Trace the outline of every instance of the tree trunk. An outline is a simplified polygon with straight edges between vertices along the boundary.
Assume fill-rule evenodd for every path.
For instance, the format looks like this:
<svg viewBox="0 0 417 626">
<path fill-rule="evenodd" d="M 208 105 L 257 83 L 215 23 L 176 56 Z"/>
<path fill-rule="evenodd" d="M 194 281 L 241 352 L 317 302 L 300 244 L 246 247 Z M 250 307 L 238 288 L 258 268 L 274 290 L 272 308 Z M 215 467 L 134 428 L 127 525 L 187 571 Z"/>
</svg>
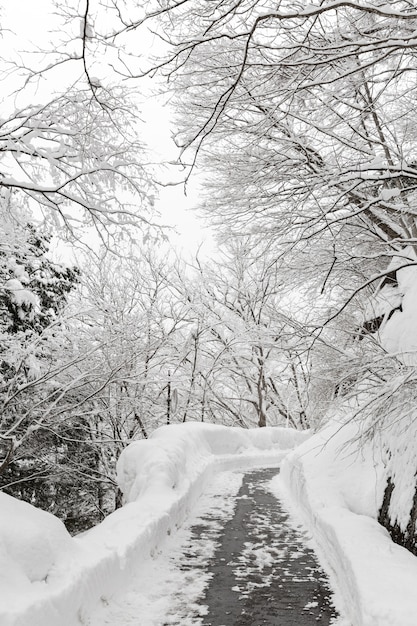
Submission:
<svg viewBox="0 0 417 626">
<path fill-rule="evenodd" d="M 167 396 L 167 407 L 166 422 L 168 426 L 170 424 L 171 412 L 171 383 L 170 372 L 168 372 Z"/>
</svg>

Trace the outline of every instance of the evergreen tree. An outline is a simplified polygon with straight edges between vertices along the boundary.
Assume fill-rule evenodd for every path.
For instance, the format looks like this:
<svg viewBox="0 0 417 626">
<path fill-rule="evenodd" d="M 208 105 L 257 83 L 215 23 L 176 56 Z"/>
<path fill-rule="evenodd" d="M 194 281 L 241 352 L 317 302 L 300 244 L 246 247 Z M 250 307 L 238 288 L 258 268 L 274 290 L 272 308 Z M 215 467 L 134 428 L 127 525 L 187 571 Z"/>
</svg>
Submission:
<svg viewBox="0 0 417 626">
<path fill-rule="evenodd" d="M 39 419 L 45 410 L 45 404 L 54 401 L 58 392 L 48 374 L 57 367 L 63 331 L 60 316 L 66 303 L 68 295 L 78 282 L 79 270 L 75 267 L 68 267 L 52 261 L 48 256 L 51 237 L 47 234 L 38 231 L 32 223 L 21 224 L 16 216 L 4 211 L 2 216 L 0 246 L 0 405 L 1 409 L 0 428 L 0 474 L 6 472 L 16 472 L 16 467 L 9 469 L 17 450 L 28 439 L 33 440 L 33 434 L 39 430 Z M 30 453 L 22 448 L 21 459 Z M 28 471 L 33 471 L 29 462 Z"/>
</svg>

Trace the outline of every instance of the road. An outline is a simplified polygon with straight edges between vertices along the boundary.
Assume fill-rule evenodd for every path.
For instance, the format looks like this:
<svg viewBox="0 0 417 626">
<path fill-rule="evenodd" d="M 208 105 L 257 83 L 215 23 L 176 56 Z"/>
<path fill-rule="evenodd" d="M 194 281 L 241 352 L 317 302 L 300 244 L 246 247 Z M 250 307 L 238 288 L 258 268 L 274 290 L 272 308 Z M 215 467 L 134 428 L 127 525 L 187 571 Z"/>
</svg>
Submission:
<svg viewBox="0 0 417 626">
<path fill-rule="evenodd" d="M 209 567 L 213 575 L 203 601 L 210 608 L 203 622 L 204 626 L 310 626 L 314 624 L 328 625 L 337 616 L 330 602 L 330 593 L 326 583 L 326 578 L 319 566 L 313 552 L 307 545 L 305 535 L 289 522 L 289 517 L 275 496 L 264 485 L 276 474 L 278 470 L 262 470 L 246 474 L 237 497 L 237 505 L 233 518 L 226 523 L 220 544 Z"/>
</svg>

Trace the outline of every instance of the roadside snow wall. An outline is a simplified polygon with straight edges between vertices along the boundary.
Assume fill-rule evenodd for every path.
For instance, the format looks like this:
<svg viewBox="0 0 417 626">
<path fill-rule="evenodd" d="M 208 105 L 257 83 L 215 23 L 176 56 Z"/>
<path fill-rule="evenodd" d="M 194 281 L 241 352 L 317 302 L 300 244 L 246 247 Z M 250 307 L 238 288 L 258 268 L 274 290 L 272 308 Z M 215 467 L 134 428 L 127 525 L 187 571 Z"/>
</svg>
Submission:
<svg viewBox="0 0 417 626">
<path fill-rule="evenodd" d="M 88 616 L 100 601 L 104 601 L 128 582 L 139 563 L 157 550 L 166 536 L 180 526 L 214 472 L 229 469 L 249 469 L 253 467 L 278 465 L 286 453 L 308 437 L 308 433 L 282 428 L 244 429 L 197 423 L 165 426 L 155 431 L 149 439 L 132 443 L 122 454 L 118 463 L 118 479 L 127 504 L 108 517 L 97 527 L 77 538 L 71 538 L 58 518 L 0 492 L 0 626 L 69 626 L 88 625 Z"/>
<path fill-rule="evenodd" d="M 382 502 L 388 467 L 383 442 L 377 440 L 360 442 L 359 424 L 345 419 L 338 423 L 334 421 L 287 456 L 282 465 L 279 480 L 285 492 L 311 533 L 322 559 L 341 594 L 345 611 L 354 626 L 415 626 L 417 622 L 417 558 L 405 549 L 393 543 L 389 534 L 377 521 L 378 512 Z M 404 502 L 396 503 L 399 511 L 402 505 L 406 515 L 408 491 L 405 484 L 402 493 Z M 404 462 L 406 452 L 402 446 Z"/>
</svg>

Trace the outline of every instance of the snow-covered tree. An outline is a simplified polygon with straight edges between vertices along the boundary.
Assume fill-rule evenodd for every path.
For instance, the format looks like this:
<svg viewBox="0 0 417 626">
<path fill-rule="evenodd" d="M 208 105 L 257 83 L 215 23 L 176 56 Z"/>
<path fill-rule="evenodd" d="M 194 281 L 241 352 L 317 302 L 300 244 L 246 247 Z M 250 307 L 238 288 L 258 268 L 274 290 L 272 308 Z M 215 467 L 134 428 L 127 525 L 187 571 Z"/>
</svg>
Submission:
<svg viewBox="0 0 417 626">
<path fill-rule="evenodd" d="M 23 225 L 3 214 L 3 222 L 0 227 L 1 231 L 0 264 L 0 304 L 2 333 L 15 334 L 25 332 L 29 334 L 38 334 L 55 321 L 66 302 L 66 297 L 78 281 L 79 272 L 78 268 L 55 263 L 47 257 L 51 236 L 37 231 L 34 225 L 30 223 Z"/>
<path fill-rule="evenodd" d="M 204 420 L 244 426 L 286 424 L 303 428 L 316 422 L 318 406 L 322 410 L 333 396 L 336 375 L 321 381 L 316 377 L 312 394 L 312 378 L 311 355 L 338 350 L 327 343 L 324 336 L 316 339 L 309 333 L 312 325 L 307 313 L 299 310 L 303 301 L 298 297 L 298 315 L 294 315 L 281 278 L 279 265 L 262 243 L 255 246 L 250 238 L 223 246 L 223 254 L 214 262 L 199 262 L 191 269 L 179 276 L 175 284 L 178 298 L 189 303 L 188 316 L 190 324 L 185 327 L 185 335 L 179 346 L 177 361 L 171 367 L 171 383 L 178 393 L 177 420 Z"/>
<path fill-rule="evenodd" d="M 311 235 L 324 225 L 328 228 L 342 220 L 356 223 L 355 217 L 384 240 L 413 237 L 413 212 L 407 201 L 416 181 L 414 142 L 415 128 L 410 124 L 414 87 L 409 80 L 409 65 L 414 53 L 410 47 L 417 15 L 406 1 L 390 5 L 332 2 L 303 9 L 290 2 L 276 3 L 219 2 L 214 12 L 206 3 L 189 1 L 169 4 L 160 13 L 160 28 L 167 32 L 172 48 L 161 68 L 170 73 L 188 113 L 183 123 L 182 144 L 199 149 L 207 141 L 207 156 L 222 169 L 222 182 L 233 187 L 239 182 L 242 192 L 233 194 L 234 206 L 225 200 L 226 209 L 244 221 L 240 199 L 257 198 L 258 215 L 262 205 L 265 220 L 278 202 L 274 217 L 285 216 L 289 208 L 299 205 L 291 227 Z M 319 200 L 314 195 L 319 189 L 321 193 Z M 182 17 L 181 21 L 172 19 L 174 15 Z"/>
<path fill-rule="evenodd" d="M 177 94 L 179 117 L 178 142 L 182 145 L 184 162 L 209 172 L 205 185 L 206 199 L 202 208 L 209 219 L 226 233 L 239 236 L 244 232 L 270 238 L 275 242 L 277 256 L 284 259 L 290 286 L 297 271 L 302 282 L 314 275 L 318 289 L 330 290 L 338 283 L 346 286 L 345 301 L 369 279 L 375 283 L 391 256 L 416 238 L 414 207 L 417 177 L 415 146 L 416 132 L 413 109 L 415 86 L 409 79 L 414 57 L 412 42 L 417 13 L 406 0 L 392 4 L 343 2 L 303 6 L 292 2 L 219 1 L 214 8 L 208 3 L 189 1 L 168 3 L 161 9 L 157 3 L 148 2 L 149 18 L 167 42 L 166 54 L 155 64 Z"/>
<path fill-rule="evenodd" d="M 72 530 L 91 525 L 113 510 L 120 502 L 115 477 L 116 461 L 122 449 L 133 440 L 146 437 L 167 419 L 167 374 L 173 348 L 173 337 L 183 320 L 173 314 L 168 287 L 169 268 L 149 250 L 138 255 L 133 249 L 128 259 L 104 252 L 98 258 L 87 254 L 82 262 L 89 270 L 82 274 L 79 291 L 71 301 L 68 313 L 73 312 L 67 323 L 68 353 L 54 381 L 61 393 L 59 399 L 42 431 L 42 437 L 49 442 L 51 451 L 58 450 L 48 461 L 48 475 L 42 483 L 55 485 L 56 493 L 50 491 L 50 505 Z M 47 501 L 44 493 L 44 507 Z"/>
<path fill-rule="evenodd" d="M 120 73 L 123 64 L 109 38 L 120 22 L 121 14 L 107 2 L 83 3 L 73 0 L 57 3 L 52 0 L 35 8 L 37 27 L 29 33 L 10 2 L 5 5 L 2 17 L 1 63 L 3 99 L 0 126 L 0 190 L 6 202 L 12 192 L 14 205 L 29 207 L 59 228 L 79 237 L 81 227 L 94 228 L 104 240 L 113 235 L 117 226 L 148 226 L 151 215 L 153 190 L 141 133 L 137 85 L 128 85 Z M 29 14 L 34 8 L 29 3 L 26 8 Z"/>
<path fill-rule="evenodd" d="M 36 433 L 48 420 L 48 416 L 61 392 L 54 379 L 65 359 L 65 326 L 61 317 L 69 294 L 76 286 L 79 279 L 78 269 L 53 262 L 48 256 L 50 237 L 29 223 L 20 223 L 16 217 L 3 212 L 0 228 L 0 398 L 1 415 L 0 428 L 2 482 L 11 482 L 11 474 L 21 474 L 22 467 L 19 463 L 19 455 L 26 458 L 33 453 L 28 451 L 36 441 Z M 37 472 L 42 464 L 36 457 L 34 465 Z M 35 446 L 40 453 L 38 442 Z"/>
<path fill-rule="evenodd" d="M 416 132 L 414 105 L 416 86 L 410 78 L 414 65 L 414 35 L 417 18 L 415 6 L 406 0 L 393 3 L 329 2 L 303 6 L 288 0 L 281 3 L 220 0 L 213 9 L 210 3 L 188 0 L 184 2 L 147 3 L 148 19 L 166 41 L 166 49 L 154 66 L 169 80 L 169 88 L 177 94 L 178 122 L 177 142 L 183 147 L 183 161 L 193 169 L 207 172 L 203 212 L 223 232 L 225 239 L 246 234 L 270 241 L 287 290 L 309 296 L 311 311 L 309 330 L 320 342 L 326 334 L 337 336 L 337 323 L 346 339 L 376 331 L 376 319 L 383 323 L 401 306 L 396 293 L 394 305 L 375 316 L 371 309 L 380 309 L 378 290 L 392 290 L 396 277 L 391 264 L 400 258 L 402 266 L 415 264 L 417 175 Z M 355 379 L 354 362 L 361 372 L 374 368 L 373 361 L 379 358 L 371 349 L 367 365 L 362 345 L 352 344 L 341 362 L 350 363 L 348 379 Z M 130 29 L 142 27 L 137 21 Z"/>
</svg>

